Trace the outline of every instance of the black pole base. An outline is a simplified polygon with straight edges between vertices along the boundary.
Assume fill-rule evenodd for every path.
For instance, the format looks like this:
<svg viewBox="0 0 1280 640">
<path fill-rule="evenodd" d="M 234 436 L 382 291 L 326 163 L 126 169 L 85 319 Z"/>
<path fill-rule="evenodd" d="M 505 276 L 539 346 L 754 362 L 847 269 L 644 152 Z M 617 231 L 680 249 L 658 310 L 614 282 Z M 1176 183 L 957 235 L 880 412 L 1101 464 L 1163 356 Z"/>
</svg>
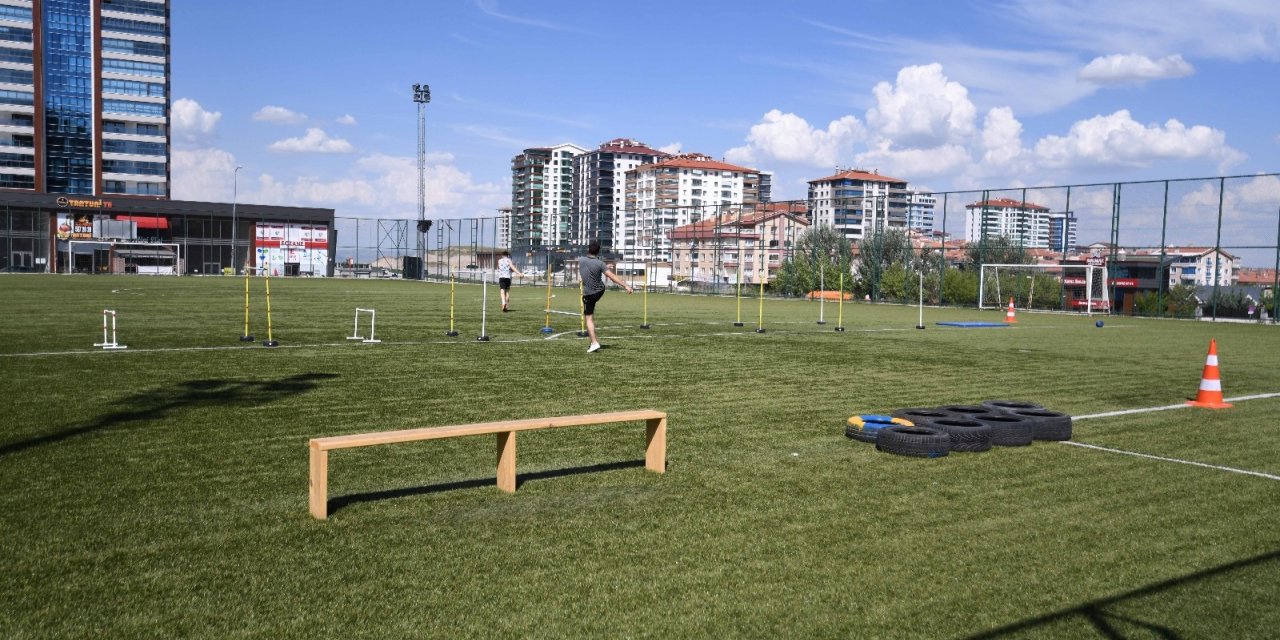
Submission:
<svg viewBox="0 0 1280 640">
<path fill-rule="evenodd" d="M 845 327 L 841 326 L 839 326 L 834 328 L 835 331 L 840 332 L 845 332 Z"/>
<path fill-rule="evenodd" d="M 276 340 L 267 340 L 262 342 L 262 346 L 267 347 L 275 347 L 279 346 L 279 342 Z"/>
<path fill-rule="evenodd" d="M 819 320 L 818 319 L 817 324 L 821 325 L 825 325 L 827 321 L 823 320 Z"/>
<path fill-rule="evenodd" d="M 255 342 L 255 337 L 251 335 L 243 335 L 238 339 L 242 342 Z"/>
<path fill-rule="evenodd" d="M 576 336 L 581 337 L 586 337 L 590 334 L 589 333 L 585 331 L 578 331 L 577 333 L 576 331 Z"/>
<path fill-rule="evenodd" d="M 919 330 L 924 330 L 926 326 L 922 325 L 917 325 L 915 328 Z"/>
<path fill-rule="evenodd" d="M 490 341 L 490 337 L 486 335 L 482 335 L 477 338 L 477 341 L 482 342 L 486 342 Z"/>
<path fill-rule="evenodd" d="M 647 330 L 651 329 L 651 325 L 649 324 L 643 324 L 638 327 L 643 330 Z"/>
<path fill-rule="evenodd" d="M 733 326 L 738 327 L 743 327 L 745 323 L 741 322 L 735 322 L 734 321 Z"/>
<path fill-rule="evenodd" d="M 448 337 L 456 337 L 460 334 L 459 333 L 458 331 L 446 331 L 444 335 Z"/>
<path fill-rule="evenodd" d="M 765 333 L 766 330 L 765 329 L 761 327 L 762 328 L 756 328 L 755 331 L 757 333 Z"/>
</svg>

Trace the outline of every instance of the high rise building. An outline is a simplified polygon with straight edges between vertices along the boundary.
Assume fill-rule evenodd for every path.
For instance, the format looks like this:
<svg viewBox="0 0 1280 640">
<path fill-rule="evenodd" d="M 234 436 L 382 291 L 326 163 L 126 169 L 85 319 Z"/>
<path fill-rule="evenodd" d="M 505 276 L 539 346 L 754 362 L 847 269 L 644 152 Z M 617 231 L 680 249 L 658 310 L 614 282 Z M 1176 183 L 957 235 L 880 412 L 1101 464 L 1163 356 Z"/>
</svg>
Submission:
<svg viewBox="0 0 1280 640">
<path fill-rule="evenodd" d="M 1029 249 L 1050 247 L 1050 218 L 1049 209 L 1043 205 L 1004 198 L 995 198 L 966 205 L 966 239 L 973 244 L 988 238 L 1007 237 L 1013 244 Z"/>
<path fill-rule="evenodd" d="M 621 232 L 621 218 L 626 200 L 626 172 L 639 166 L 655 163 L 669 154 L 650 148 L 644 143 L 624 138 L 618 138 L 601 144 L 598 148 L 574 157 L 574 180 L 573 197 L 575 205 L 573 233 L 575 243 L 583 247 L 593 240 L 600 240 L 602 255 L 616 256 L 619 252 L 614 245 Z"/>
<path fill-rule="evenodd" d="M 575 157 L 587 151 L 583 147 L 567 143 L 553 146 L 527 149 L 512 159 L 512 219 L 510 231 L 511 251 L 517 255 L 523 252 L 530 258 L 556 250 L 567 250 L 572 243 L 573 203 L 573 169 Z M 537 258 L 537 264 L 545 264 L 542 258 Z"/>
<path fill-rule="evenodd" d="M 936 204 L 936 197 L 929 193 L 913 191 L 907 193 L 908 198 L 907 207 L 907 228 L 925 233 L 931 233 L 934 229 L 934 211 Z"/>
<path fill-rule="evenodd" d="M 835 175 L 809 181 L 808 207 L 813 224 L 831 226 L 842 232 L 850 241 L 857 241 L 877 230 L 888 228 L 905 229 L 908 224 L 908 202 L 907 181 L 857 169 L 841 170 Z"/>
<path fill-rule="evenodd" d="M 1053 213 L 1049 214 L 1049 249 L 1063 253 L 1074 250 L 1077 240 L 1077 220 L 1072 212 Z"/>
<path fill-rule="evenodd" d="M 671 261 L 671 240 L 668 236 L 671 229 L 720 215 L 733 205 L 760 204 L 762 174 L 758 170 L 715 160 L 703 154 L 689 153 L 669 157 L 652 164 L 641 166 L 626 172 L 626 212 L 622 225 L 620 253 L 626 261 Z"/>
<path fill-rule="evenodd" d="M 0 6 L 0 132 L 0 188 L 80 196 L 123 195 L 168 198 L 170 181 L 169 94 L 169 7 L 166 0 L 6 0 Z"/>
</svg>

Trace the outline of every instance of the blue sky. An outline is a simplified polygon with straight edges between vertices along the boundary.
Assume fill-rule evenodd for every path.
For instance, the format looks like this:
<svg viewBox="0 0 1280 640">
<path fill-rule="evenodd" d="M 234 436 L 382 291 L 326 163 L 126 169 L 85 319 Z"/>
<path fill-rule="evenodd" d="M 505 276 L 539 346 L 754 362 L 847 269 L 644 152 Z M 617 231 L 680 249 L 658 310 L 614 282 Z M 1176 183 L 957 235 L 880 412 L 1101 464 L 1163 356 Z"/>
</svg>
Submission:
<svg viewBox="0 0 1280 640">
<path fill-rule="evenodd" d="M 832 174 L 837 166 L 873 169 L 934 190 L 1011 187 L 1280 172 L 1280 3 L 1231 0 L 893 1 L 699 2 L 656 0 L 640 3 L 492 0 L 264 1 L 173 2 L 174 198 L 229 201 L 236 164 L 240 202 L 333 207 L 341 216 L 417 217 L 416 110 L 410 86 L 428 82 L 434 97 L 427 110 L 428 217 L 486 216 L 509 201 L 509 162 L 522 148 L 569 142 L 590 148 L 615 137 L 630 137 L 667 150 L 698 152 L 775 173 L 775 199 L 804 198 L 806 181 Z M 1264 236 L 1274 237 L 1280 179 L 1236 180 L 1226 199 L 1254 215 L 1268 211 Z M 1207 194 L 1191 188 L 1177 197 L 1197 212 L 1216 202 L 1216 185 Z"/>
</svg>

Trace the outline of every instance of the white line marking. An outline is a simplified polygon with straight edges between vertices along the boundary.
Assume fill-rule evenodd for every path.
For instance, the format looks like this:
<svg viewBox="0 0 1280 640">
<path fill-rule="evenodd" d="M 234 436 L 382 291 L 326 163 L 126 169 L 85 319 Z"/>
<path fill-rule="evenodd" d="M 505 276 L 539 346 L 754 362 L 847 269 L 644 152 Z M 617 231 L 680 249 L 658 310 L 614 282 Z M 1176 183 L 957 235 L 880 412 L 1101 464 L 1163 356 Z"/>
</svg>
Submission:
<svg viewBox="0 0 1280 640">
<path fill-rule="evenodd" d="M 1063 444 L 1114 453 L 1162 461 L 1171 462 L 1253 476 L 1280 481 L 1280 476 L 1259 472 L 1184 460 L 1127 451 L 1070 441 L 1060 441 Z"/>
<path fill-rule="evenodd" d="M 1181 404 L 1126 410 L 1124 410 L 1077 416 L 1073 416 L 1073 421 L 1084 420 L 1117 416 L 1177 409 L 1182 409 L 1191 408 L 1193 405 Z M 1227 402 L 1235 402 L 1280 397 L 1280 393 L 1265 393 L 1247 396 L 1243 396 L 1223 399 Z"/>
</svg>

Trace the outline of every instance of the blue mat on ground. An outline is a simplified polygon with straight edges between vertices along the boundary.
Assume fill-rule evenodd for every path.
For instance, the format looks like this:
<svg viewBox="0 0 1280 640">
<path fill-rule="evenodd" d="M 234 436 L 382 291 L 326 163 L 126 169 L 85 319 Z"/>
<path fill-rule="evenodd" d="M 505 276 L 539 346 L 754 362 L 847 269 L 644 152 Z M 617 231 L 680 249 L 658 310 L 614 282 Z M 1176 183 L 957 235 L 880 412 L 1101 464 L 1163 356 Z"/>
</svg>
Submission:
<svg viewBox="0 0 1280 640">
<path fill-rule="evenodd" d="M 1004 327 L 1008 326 L 1006 323 L 998 322 L 965 321 L 967 322 L 938 322 L 935 324 L 942 326 L 951 326 L 965 328 L 985 328 Z"/>
</svg>

